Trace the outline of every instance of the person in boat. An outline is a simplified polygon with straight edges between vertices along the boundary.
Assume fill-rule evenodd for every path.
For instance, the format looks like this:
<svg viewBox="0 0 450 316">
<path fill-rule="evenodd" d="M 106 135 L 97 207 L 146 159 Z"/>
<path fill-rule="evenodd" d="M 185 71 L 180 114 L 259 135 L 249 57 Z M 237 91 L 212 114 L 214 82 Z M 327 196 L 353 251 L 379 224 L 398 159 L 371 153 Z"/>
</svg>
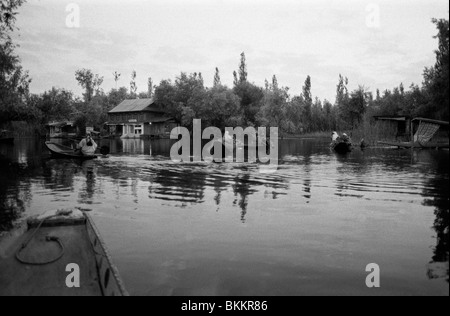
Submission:
<svg viewBox="0 0 450 316">
<path fill-rule="evenodd" d="M 82 154 L 86 156 L 94 155 L 96 150 L 98 146 L 92 138 L 92 134 L 89 132 L 88 132 L 85 139 L 84 139 L 79 143 L 78 148 L 78 149 L 81 153 Z"/>
<path fill-rule="evenodd" d="M 339 137 L 338 133 L 335 131 L 332 133 L 332 141 L 337 141 Z"/>
<path fill-rule="evenodd" d="M 342 136 L 342 140 L 347 143 L 351 143 L 351 139 L 350 138 L 345 132 Z"/>
</svg>

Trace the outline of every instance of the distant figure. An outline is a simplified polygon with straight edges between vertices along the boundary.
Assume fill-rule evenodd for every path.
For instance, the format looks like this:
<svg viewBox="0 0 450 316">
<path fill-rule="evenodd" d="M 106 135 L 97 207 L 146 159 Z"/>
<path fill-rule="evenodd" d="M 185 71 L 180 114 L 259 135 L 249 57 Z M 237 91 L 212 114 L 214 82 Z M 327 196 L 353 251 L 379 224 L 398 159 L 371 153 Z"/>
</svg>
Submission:
<svg viewBox="0 0 450 316">
<path fill-rule="evenodd" d="M 335 131 L 332 133 L 332 141 L 337 141 L 339 137 L 338 133 Z"/>
<path fill-rule="evenodd" d="M 368 143 L 366 142 L 364 138 L 363 138 L 360 143 L 360 147 L 363 149 L 367 148 L 368 147 Z"/>
<path fill-rule="evenodd" d="M 82 140 L 78 146 L 78 150 L 81 150 L 81 153 L 86 156 L 94 155 L 96 150 L 98 146 L 92 138 L 92 137 L 91 133 L 88 132 L 85 139 Z"/>
<path fill-rule="evenodd" d="M 343 141 L 346 142 L 350 143 L 351 141 L 349 136 L 345 133 L 344 133 L 342 137 Z"/>
</svg>

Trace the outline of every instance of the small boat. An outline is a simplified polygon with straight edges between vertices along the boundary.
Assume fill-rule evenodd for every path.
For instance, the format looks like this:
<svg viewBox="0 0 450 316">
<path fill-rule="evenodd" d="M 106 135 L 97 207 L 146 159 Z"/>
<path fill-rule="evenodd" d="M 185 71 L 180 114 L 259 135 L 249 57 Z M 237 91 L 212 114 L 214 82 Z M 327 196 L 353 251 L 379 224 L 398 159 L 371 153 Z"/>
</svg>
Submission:
<svg viewBox="0 0 450 316">
<path fill-rule="evenodd" d="M 11 132 L 5 130 L 1 130 L 3 131 L 0 131 L 0 143 L 13 144 L 15 139 L 12 134 Z"/>
<path fill-rule="evenodd" d="M 91 217 L 78 209 L 68 209 L 48 212 L 31 218 L 13 231 L 0 238 L 0 296 L 129 296 L 127 292 L 116 267 L 112 262 L 105 245 Z M 68 279 L 74 281 L 70 275 L 74 270 L 73 265 L 79 266 L 79 285 L 72 286 Z"/>
<path fill-rule="evenodd" d="M 336 152 L 339 153 L 348 153 L 352 151 L 353 149 L 352 143 L 347 141 L 341 140 L 343 139 L 339 139 L 335 141 L 334 141 L 330 144 L 330 148 Z"/>
<path fill-rule="evenodd" d="M 75 152 L 74 149 L 52 142 L 46 142 L 45 144 L 48 149 L 51 153 L 53 157 L 58 158 L 74 159 L 85 160 L 92 160 L 97 158 L 99 156 L 95 155 L 84 155 L 81 153 Z"/>
</svg>

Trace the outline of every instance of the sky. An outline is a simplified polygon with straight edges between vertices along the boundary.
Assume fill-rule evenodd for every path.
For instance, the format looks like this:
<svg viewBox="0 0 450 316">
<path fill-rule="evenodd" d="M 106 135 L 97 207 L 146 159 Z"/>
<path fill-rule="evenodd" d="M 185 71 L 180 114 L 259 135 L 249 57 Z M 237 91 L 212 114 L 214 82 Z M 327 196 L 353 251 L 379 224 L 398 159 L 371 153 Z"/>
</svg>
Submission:
<svg viewBox="0 0 450 316">
<path fill-rule="evenodd" d="M 174 79 L 181 73 L 201 72 L 208 87 L 212 85 L 216 66 L 220 71 L 222 82 L 232 88 L 233 72 L 238 69 L 241 52 L 246 54 L 249 81 L 261 86 L 275 74 L 280 85 L 289 87 L 291 96 L 300 94 L 306 77 L 311 75 L 313 96 L 334 102 L 339 74 L 348 77 L 350 90 L 363 85 L 371 91 L 391 89 L 402 83 L 407 87 L 412 83 L 421 84 L 424 67 L 434 66 L 437 40 L 432 37 L 437 34 L 436 26 L 430 22 L 432 18 L 449 18 L 449 3 L 444 0 L 394 0 L 388 1 L 322 0 L 122 0 L 28 0 L 20 9 L 17 18 L 18 31 L 13 37 L 20 46 L 16 51 L 33 80 L 30 87 L 32 93 L 41 93 L 54 87 L 69 89 L 79 96 L 82 92 L 75 79 L 75 70 L 86 68 L 104 77 L 103 88 L 106 92 L 115 87 L 113 72 L 122 73 L 118 85 L 129 87 L 132 71 L 136 70 L 138 91 L 147 91 L 147 81 L 150 76 L 156 84 L 165 79 Z"/>
</svg>

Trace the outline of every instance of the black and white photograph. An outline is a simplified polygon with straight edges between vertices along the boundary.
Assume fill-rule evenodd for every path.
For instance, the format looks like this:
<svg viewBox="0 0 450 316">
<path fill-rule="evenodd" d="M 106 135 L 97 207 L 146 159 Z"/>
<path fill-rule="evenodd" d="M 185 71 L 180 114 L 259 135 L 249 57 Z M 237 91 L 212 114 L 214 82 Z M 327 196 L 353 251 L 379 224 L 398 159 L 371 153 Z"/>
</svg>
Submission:
<svg viewBox="0 0 450 316">
<path fill-rule="evenodd" d="M 449 104 L 449 2 L 442 0 L 0 0 L 0 297 L 25 296 L 127 296 L 163 297 L 154 301 L 154 307 L 165 304 L 167 313 L 275 312 L 302 296 L 449 296 Z"/>
</svg>

